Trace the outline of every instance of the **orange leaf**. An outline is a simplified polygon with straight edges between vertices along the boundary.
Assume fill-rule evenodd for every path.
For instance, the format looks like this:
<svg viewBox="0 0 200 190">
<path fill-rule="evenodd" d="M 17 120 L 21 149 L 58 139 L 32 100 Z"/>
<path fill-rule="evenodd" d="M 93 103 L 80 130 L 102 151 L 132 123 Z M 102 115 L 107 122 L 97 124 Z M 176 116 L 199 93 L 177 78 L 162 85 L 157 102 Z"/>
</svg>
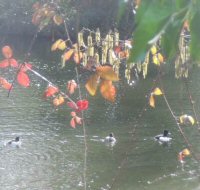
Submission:
<svg viewBox="0 0 200 190">
<path fill-rule="evenodd" d="M 74 55 L 73 59 L 74 57 L 74 62 L 77 64 L 79 64 L 81 59 L 82 59 L 83 55 L 82 52 L 76 52 L 75 51 Z"/>
<path fill-rule="evenodd" d="M 1 77 L 0 78 L 0 84 L 4 89 L 9 90 L 12 88 L 12 84 L 10 83 L 5 79 Z"/>
<path fill-rule="evenodd" d="M 114 81 L 118 81 L 119 80 L 118 75 L 114 72 L 112 67 L 111 66 L 107 66 L 108 65 L 104 66 L 100 66 L 96 67 L 97 74 L 103 79 L 108 80 Z"/>
<path fill-rule="evenodd" d="M 78 86 L 76 82 L 73 80 L 69 80 L 71 81 L 68 81 L 67 85 L 67 89 L 69 93 L 69 94 L 73 94 L 75 90 Z"/>
<path fill-rule="evenodd" d="M 86 84 L 85 86 L 87 90 L 90 94 L 90 95 L 94 96 L 96 93 L 97 88 L 99 79 L 100 78 L 99 75 L 95 74 L 93 74 L 89 79 Z"/>
<path fill-rule="evenodd" d="M 58 106 L 62 105 L 65 101 L 64 97 L 60 96 L 58 98 L 54 98 L 53 103 L 54 106 Z"/>
<path fill-rule="evenodd" d="M 69 50 L 62 55 L 62 58 L 64 62 L 69 60 L 74 52 L 74 49 L 71 49 Z"/>
<path fill-rule="evenodd" d="M 12 48 L 11 50 L 10 46 L 4 46 L 2 49 L 2 53 L 5 58 L 8 59 L 12 57 L 13 53 Z"/>
<path fill-rule="evenodd" d="M 4 59 L 4 60 L 0 62 L 0 68 L 5 68 L 9 66 L 9 64 L 8 59 Z"/>
<path fill-rule="evenodd" d="M 62 39 L 58 39 L 56 42 L 55 41 L 51 47 L 51 51 L 55 51 L 58 47 L 58 45 L 62 42 L 64 41 Z"/>
<path fill-rule="evenodd" d="M 49 85 L 51 86 L 48 86 L 44 93 L 44 97 L 46 97 L 44 98 L 52 96 L 60 90 L 56 87 L 54 86 Z"/>
<path fill-rule="evenodd" d="M 103 80 L 100 85 L 100 91 L 103 97 L 108 100 L 112 102 L 116 101 L 115 100 L 116 94 L 116 90 L 114 86 L 112 85 L 112 81 L 107 80 Z"/>
<path fill-rule="evenodd" d="M 75 117 L 73 117 L 70 122 L 70 124 L 72 128 L 76 128 L 76 124 Z"/>
<path fill-rule="evenodd" d="M 155 108 L 155 100 L 153 94 L 151 94 L 149 100 L 149 105 L 154 108 Z"/>
<path fill-rule="evenodd" d="M 30 80 L 28 76 L 25 72 L 20 71 L 17 76 L 17 80 L 19 84 L 25 87 L 31 86 L 30 85 Z"/>
</svg>

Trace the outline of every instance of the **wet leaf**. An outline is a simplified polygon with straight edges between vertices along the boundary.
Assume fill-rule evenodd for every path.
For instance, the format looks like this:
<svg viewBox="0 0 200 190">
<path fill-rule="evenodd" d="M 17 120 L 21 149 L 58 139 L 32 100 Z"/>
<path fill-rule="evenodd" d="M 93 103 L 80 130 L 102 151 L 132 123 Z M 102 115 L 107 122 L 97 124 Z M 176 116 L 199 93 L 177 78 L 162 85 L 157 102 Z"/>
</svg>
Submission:
<svg viewBox="0 0 200 190">
<path fill-rule="evenodd" d="M 25 87 L 29 87 L 30 85 L 30 80 L 28 76 L 25 72 L 20 71 L 17 76 L 17 80 L 19 84 Z"/>
<path fill-rule="evenodd" d="M 2 49 L 2 53 L 5 58 L 8 59 L 12 57 L 13 56 L 13 52 L 11 48 L 9 47 L 11 46 L 4 46 Z"/>
<path fill-rule="evenodd" d="M 149 98 L 149 105 L 154 108 L 155 108 L 155 100 L 153 94 L 151 94 Z"/>
<path fill-rule="evenodd" d="M 119 80 L 118 75 L 114 72 L 112 67 L 110 66 L 100 66 L 96 67 L 97 74 L 102 78 L 102 79 L 114 81 L 118 81 Z"/>
<path fill-rule="evenodd" d="M 89 78 L 89 79 L 86 84 L 85 86 L 90 95 L 94 96 L 96 93 L 100 77 L 98 76 L 100 75 L 94 74 Z"/>
</svg>

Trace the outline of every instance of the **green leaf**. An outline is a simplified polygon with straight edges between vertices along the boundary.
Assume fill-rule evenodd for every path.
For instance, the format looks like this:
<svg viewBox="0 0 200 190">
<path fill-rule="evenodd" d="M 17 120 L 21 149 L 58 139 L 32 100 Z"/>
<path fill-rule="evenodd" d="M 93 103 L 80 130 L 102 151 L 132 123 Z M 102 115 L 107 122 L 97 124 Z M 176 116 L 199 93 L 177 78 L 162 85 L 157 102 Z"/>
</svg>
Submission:
<svg viewBox="0 0 200 190">
<path fill-rule="evenodd" d="M 199 62 L 200 60 L 200 52 L 199 54 L 200 46 L 200 10 L 196 10 L 196 12 L 195 12 L 190 24 L 191 36 L 191 55 L 194 61 L 195 61 Z"/>
<path fill-rule="evenodd" d="M 129 62 L 138 61 L 144 59 L 146 53 L 152 44 L 147 44 L 154 39 L 159 38 L 162 33 L 164 33 L 168 26 L 173 20 L 172 15 L 175 13 L 180 11 L 185 6 L 189 3 L 185 0 L 175 0 L 177 1 L 171 0 L 142 0 L 136 15 L 136 30 L 134 31 L 133 40 L 133 44 L 134 46 L 131 52 Z M 179 32 L 180 30 L 180 24 L 174 23 L 176 24 L 171 25 L 172 29 L 175 27 Z M 177 31 L 176 33 L 175 37 L 176 35 L 177 37 Z"/>
<path fill-rule="evenodd" d="M 173 22 L 170 23 L 168 27 L 167 27 L 165 32 L 163 36 L 162 35 L 161 43 L 162 49 L 164 53 L 166 58 L 169 59 L 173 58 L 176 54 L 178 50 L 180 35 L 181 30 L 183 25 L 184 19 L 183 19 L 185 16 L 187 12 L 186 8 L 185 11 L 184 11 L 176 17 L 175 17 Z"/>
</svg>

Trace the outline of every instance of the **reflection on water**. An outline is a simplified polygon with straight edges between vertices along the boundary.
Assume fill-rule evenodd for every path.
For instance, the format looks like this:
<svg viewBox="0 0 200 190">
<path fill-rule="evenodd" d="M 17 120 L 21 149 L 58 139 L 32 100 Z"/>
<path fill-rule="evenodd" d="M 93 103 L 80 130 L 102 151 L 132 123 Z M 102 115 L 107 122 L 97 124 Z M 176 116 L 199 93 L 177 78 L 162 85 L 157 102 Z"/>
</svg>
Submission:
<svg viewBox="0 0 200 190">
<path fill-rule="evenodd" d="M 147 109 L 140 119 L 138 116 L 145 104 L 146 99 L 144 95 L 148 91 L 151 86 L 151 80 L 147 81 L 142 81 L 134 88 L 130 88 L 128 85 L 122 84 L 118 86 L 119 95 L 115 104 L 106 103 L 100 96 L 94 97 L 88 97 L 90 104 L 90 109 L 85 112 L 88 150 L 87 161 L 87 189 L 96 190 L 100 190 L 117 189 L 122 190 L 143 189 L 154 190 L 161 189 L 165 190 L 169 189 L 178 190 L 200 189 L 199 184 L 199 164 L 189 156 L 186 161 L 183 167 L 177 160 L 177 153 L 185 147 L 184 142 L 161 97 L 156 98 L 156 109 Z M 74 190 L 83 189 L 83 170 L 84 148 L 84 140 L 82 128 L 72 129 L 69 125 L 69 109 L 64 106 L 58 109 L 54 108 L 49 100 L 45 101 L 42 97 L 46 84 L 37 78 L 30 73 L 32 82 L 30 89 L 24 89 L 16 85 L 9 99 L 5 90 L 0 89 L 0 152 L 0 175 L 1 177 L 0 184 L 3 190 L 25 190 L 29 189 L 34 190 L 46 190 L 65 189 Z M 168 99 L 177 115 L 183 111 L 192 114 L 190 105 L 187 99 L 185 90 L 177 91 L 177 87 L 182 83 L 170 78 L 165 84 Z M 165 128 L 171 132 L 172 141 L 169 146 L 160 145 L 154 140 L 154 136 L 162 132 Z M 185 131 L 192 141 L 196 151 L 200 152 L 199 143 L 199 134 L 196 128 L 190 128 L 186 127 Z M 60 84 L 64 86 L 63 81 L 70 79 L 70 71 L 60 71 L 61 75 L 48 75 L 47 78 L 51 78 L 56 84 Z M 22 143 L 21 148 L 5 147 L 3 143 L 17 136 L 22 137 Z M 106 146 L 103 139 L 112 132 L 115 134 L 117 141 L 116 145 L 112 147 Z M 194 96 L 197 100 L 197 109 L 200 108 L 197 96 L 199 93 L 199 77 L 196 76 Z M 37 65 L 40 61 L 37 60 L 36 65 L 45 74 L 49 74 L 42 65 Z M 83 95 L 87 94 L 83 90 Z M 184 104 L 179 103 L 184 100 Z"/>
</svg>

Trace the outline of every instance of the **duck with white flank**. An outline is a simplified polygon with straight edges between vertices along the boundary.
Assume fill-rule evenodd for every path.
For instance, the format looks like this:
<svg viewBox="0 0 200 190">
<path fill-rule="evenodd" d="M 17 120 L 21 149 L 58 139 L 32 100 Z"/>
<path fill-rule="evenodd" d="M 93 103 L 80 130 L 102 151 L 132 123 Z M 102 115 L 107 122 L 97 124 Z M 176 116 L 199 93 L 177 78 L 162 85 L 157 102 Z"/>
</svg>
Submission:
<svg viewBox="0 0 200 190">
<path fill-rule="evenodd" d="M 19 147 L 21 146 L 21 142 L 20 137 L 16 137 L 16 138 L 6 143 L 6 146 Z"/>
<path fill-rule="evenodd" d="M 105 143 L 109 143 L 114 144 L 116 143 L 116 138 L 115 138 L 113 133 L 110 133 L 109 136 L 107 136 L 104 140 Z"/>
<path fill-rule="evenodd" d="M 170 134 L 168 130 L 164 130 L 163 134 L 158 135 L 153 138 L 161 143 L 167 143 L 171 141 L 172 139 L 173 138 L 169 137 Z"/>
</svg>

